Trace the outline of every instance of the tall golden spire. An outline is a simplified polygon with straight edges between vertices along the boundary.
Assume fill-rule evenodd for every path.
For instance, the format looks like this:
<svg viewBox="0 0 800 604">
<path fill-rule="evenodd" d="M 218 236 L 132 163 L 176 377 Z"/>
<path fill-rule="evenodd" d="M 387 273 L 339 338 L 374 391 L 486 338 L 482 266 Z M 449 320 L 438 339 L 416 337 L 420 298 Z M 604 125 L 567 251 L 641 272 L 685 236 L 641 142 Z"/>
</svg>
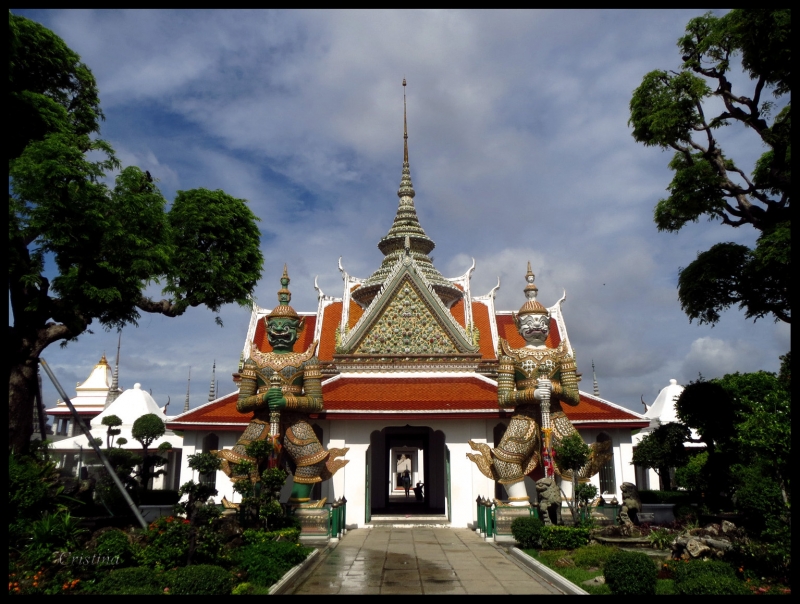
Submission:
<svg viewBox="0 0 800 604">
<path fill-rule="evenodd" d="M 406 84 L 406 80 L 404 77 L 402 84 L 403 85 L 404 105 L 404 164 L 408 164 L 409 161 L 408 156 L 408 138 L 407 129 L 406 106 L 406 95 L 405 90 Z"/>
<path fill-rule="evenodd" d="M 413 201 L 415 193 L 411 179 L 408 155 L 408 132 L 407 123 L 406 82 L 405 77 L 403 81 L 404 111 L 404 155 L 401 181 L 397 194 L 399 198 L 398 210 L 392 226 L 386 236 L 379 241 L 378 246 L 385 257 L 380 268 L 362 283 L 360 287 L 352 292 L 352 298 L 365 309 L 381 288 L 397 262 L 408 253 L 415 261 L 419 269 L 448 308 L 463 296 L 463 292 L 442 276 L 434 266 L 428 254 L 435 248 L 435 244 L 425 233 L 419 222 Z"/>
</svg>

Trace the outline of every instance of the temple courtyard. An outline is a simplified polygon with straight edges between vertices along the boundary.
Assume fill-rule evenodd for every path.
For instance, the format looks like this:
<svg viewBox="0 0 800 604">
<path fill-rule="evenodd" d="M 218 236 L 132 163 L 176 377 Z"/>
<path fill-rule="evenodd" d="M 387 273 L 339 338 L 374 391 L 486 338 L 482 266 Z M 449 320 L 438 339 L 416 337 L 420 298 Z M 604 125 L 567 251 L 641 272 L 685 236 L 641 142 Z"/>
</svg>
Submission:
<svg viewBox="0 0 800 604">
<path fill-rule="evenodd" d="M 476 532 L 466 529 L 417 527 L 407 528 L 380 527 L 351 530 L 336 544 L 323 551 L 316 561 L 280 592 L 287 594 L 519 594 L 564 595 L 562 591 L 509 556 L 505 550 L 485 541 Z"/>
</svg>

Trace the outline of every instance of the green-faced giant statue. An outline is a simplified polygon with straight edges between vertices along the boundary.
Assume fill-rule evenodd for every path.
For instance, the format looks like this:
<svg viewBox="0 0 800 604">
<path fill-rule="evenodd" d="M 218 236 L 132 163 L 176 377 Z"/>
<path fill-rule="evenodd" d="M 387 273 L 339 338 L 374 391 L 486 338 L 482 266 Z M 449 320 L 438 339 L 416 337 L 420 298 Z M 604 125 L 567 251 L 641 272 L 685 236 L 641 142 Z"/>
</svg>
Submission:
<svg viewBox="0 0 800 604">
<path fill-rule="evenodd" d="M 316 354 L 318 342 L 313 342 L 305 352 L 294 352 L 293 347 L 305 322 L 289 304 L 291 296 L 288 286 L 290 280 L 285 266 L 278 295 L 279 305 L 264 319 L 268 341 L 273 350 L 267 353 L 261 352 L 255 344 L 251 344 L 251 356 L 243 363 L 237 409 L 241 413 L 253 412 L 254 416 L 243 434 L 232 449 L 220 451 L 219 455 L 224 459 L 223 469 L 234 480 L 246 477 L 236 475 L 236 464 L 244 460 L 253 461 L 246 454 L 246 446 L 254 441 L 272 438 L 281 448 L 281 462 L 293 474 L 294 484 L 289 502 L 293 506 L 310 507 L 321 506 L 324 501 L 314 503 L 309 500 L 312 487 L 317 483 L 329 478 L 348 461 L 339 458 L 349 449 L 324 449 L 307 420 L 309 414 L 323 411 L 320 364 Z"/>
</svg>

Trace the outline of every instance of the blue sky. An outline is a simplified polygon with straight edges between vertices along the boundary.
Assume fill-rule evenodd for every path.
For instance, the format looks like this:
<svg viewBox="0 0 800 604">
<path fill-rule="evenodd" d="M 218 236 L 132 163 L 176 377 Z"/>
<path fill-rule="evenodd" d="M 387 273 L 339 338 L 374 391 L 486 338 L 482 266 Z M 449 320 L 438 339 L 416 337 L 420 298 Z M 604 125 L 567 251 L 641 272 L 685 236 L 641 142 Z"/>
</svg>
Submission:
<svg viewBox="0 0 800 604">
<path fill-rule="evenodd" d="M 324 294 L 342 295 L 338 259 L 352 276 L 367 277 L 381 264 L 377 241 L 388 231 L 396 211 L 402 159 L 402 78 L 407 78 L 410 165 L 420 223 L 436 244 L 434 263 L 447 278 L 464 274 L 474 258 L 473 294 L 485 294 L 501 279 L 496 307 L 514 311 L 522 305 L 526 263 L 531 260 L 542 302 L 549 306 L 567 291 L 564 314 L 586 391 L 591 391 L 591 363 L 594 359 L 602 397 L 639 411 L 641 395 L 649 405 L 672 377 L 684 384 L 701 373 L 710 378 L 736 371 L 775 370 L 790 345 L 790 327 L 770 320 L 748 321 L 734 308 L 714 327 L 689 323 L 677 300 L 677 271 L 717 241 L 754 242 L 755 230 L 702 221 L 674 234 L 657 232 L 652 211 L 671 179 L 670 154 L 634 143 L 627 124 L 629 98 L 647 71 L 680 67 L 676 43 L 689 19 L 703 11 L 143 11 L 12 10 L 47 25 L 78 53 L 97 78 L 106 119 L 100 134 L 112 144 L 123 163 L 151 171 L 168 200 L 179 190 L 206 187 L 246 199 L 260 219 L 265 267 L 256 294 L 260 306 L 274 307 L 283 263 L 288 263 L 295 309 L 316 310 L 315 276 Z M 216 326 L 212 312 L 196 308 L 176 319 L 144 314 L 138 328 L 124 329 L 120 378 L 123 389 L 139 381 L 162 405 L 170 398 L 170 414 L 182 407 L 192 366 L 191 407 L 206 401 L 214 360 L 221 392 L 230 392 L 250 316 L 247 309 L 227 306 L 221 314 L 225 327 Z M 63 349 L 52 345 L 43 355 L 70 394 L 104 352 L 112 359 L 118 336 L 98 328 Z M 747 169 L 762 150 L 753 133 L 732 127 L 720 135 L 724 149 Z M 58 394 L 45 382 L 45 402 L 51 407 Z M 733 78 L 743 95 L 751 92 L 746 77 Z"/>
</svg>

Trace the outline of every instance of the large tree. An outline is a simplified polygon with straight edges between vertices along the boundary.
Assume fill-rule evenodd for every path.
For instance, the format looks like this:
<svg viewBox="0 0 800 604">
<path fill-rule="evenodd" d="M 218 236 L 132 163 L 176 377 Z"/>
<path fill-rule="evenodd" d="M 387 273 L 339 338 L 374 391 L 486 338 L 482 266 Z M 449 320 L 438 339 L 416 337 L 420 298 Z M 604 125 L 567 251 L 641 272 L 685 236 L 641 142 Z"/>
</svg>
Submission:
<svg viewBox="0 0 800 604">
<path fill-rule="evenodd" d="M 118 173 L 113 188 L 106 183 L 106 174 L 120 167 L 111 147 L 97 136 L 102 115 L 95 78 L 77 55 L 54 33 L 32 21 L 9 13 L 9 113 L 7 143 L 9 166 L 9 298 L 11 311 L 8 346 L 9 402 L 9 449 L 23 450 L 32 434 L 32 413 L 37 383 L 36 372 L 39 356 L 51 343 L 70 341 L 87 332 L 94 321 L 108 329 L 136 323 L 142 310 L 177 317 L 191 307 L 203 305 L 217 312 L 223 304 L 234 302 L 247 306 L 261 271 L 260 235 L 254 215 L 244 201 L 218 191 L 199 189 L 179 192 L 168 212 L 167 203 L 150 174 L 131 166 Z M 152 299 L 148 294 L 149 284 L 162 283 L 164 299 Z"/>
<path fill-rule="evenodd" d="M 704 216 L 734 227 L 749 225 L 759 232 L 754 248 L 726 241 L 712 246 L 679 272 L 678 294 L 683 309 L 690 319 L 715 325 L 722 311 L 736 304 L 753 320 L 770 315 L 777 320 L 791 322 L 790 283 L 790 123 L 791 95 L 790 60 L 791 36 L 790 9 L 733 10 L 720 18 L 709 14 L 691 20 L 678 44 L 683 62 L 679 71 L 656 70 L 647 74 L 632 96 L 629 121 L 635 141 L 675 151 L 669 166 L 675 175 L 668 188 L 669 196 L 657 203 L 654 215 L 658 230 L 675 232 Z M 716 133 L 740 127 L 752 134 L 750 147 L 722 150 Z M 753 83 L 749 93 L 733 89 L 731 69 L 739 65 Z M 748 153 L 759 158 L 747 167 L 733 156 L 748 158 Z"/>
</svg>

